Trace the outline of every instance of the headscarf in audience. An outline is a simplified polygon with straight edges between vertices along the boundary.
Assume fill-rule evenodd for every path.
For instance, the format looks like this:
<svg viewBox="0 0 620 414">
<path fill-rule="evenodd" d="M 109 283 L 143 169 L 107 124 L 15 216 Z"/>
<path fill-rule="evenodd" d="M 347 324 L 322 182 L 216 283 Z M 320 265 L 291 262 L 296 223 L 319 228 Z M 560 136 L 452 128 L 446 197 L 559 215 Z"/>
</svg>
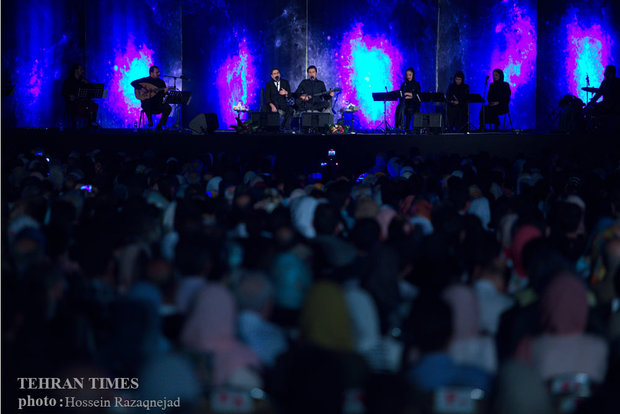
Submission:
<svg viewBox="0 0 620 414">
<path fill-rule="evenodd" d="M 510 256 L 513 262 L 514 269 L 518 276 L 527 277 L 527 274 L 523 264 L 523 257 L 522 255 L 524 246 L 532 240 L 542 237 L 542 233 L 537 227 L 530 225 L 524 225 L 517 230 L 512 240 L 512 243 L 510 249 Z"/>
<path fill-rule="evenodd" d="M 302 335 L 307 342 L 329 350 L 338 351 L 353 351 L 353 343 L 352 328 L 344 293 L 341 287 L 333 282 L 323 281 L 317 283 L 309 290 L 302 313 L 300 324 Z"/>
<path fill-rule="evenodd" d="M 225 287 L 215 284 L 210 284 L 202 290 L 197 299 L 195 306 L 184 327 L 181 336 L 181 343 L 194 351 L 212 352 L 214 357 L 214 383 L 218 386 L 227 382 L 236 370 L 251 366 L 259 366 L 259 359 L 250 349 L 235 338 L 236 311 L 233 296 Z"/>
</svg>

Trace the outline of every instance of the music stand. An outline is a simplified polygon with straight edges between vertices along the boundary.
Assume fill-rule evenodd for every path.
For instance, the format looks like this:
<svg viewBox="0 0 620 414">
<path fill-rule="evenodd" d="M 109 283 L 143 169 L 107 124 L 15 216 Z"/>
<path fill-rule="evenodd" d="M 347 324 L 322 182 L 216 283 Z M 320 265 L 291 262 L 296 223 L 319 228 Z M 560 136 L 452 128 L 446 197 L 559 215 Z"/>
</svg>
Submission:
<svg viewBox="0 0 620 414">
<path fill-rule="evenodd" d="M 78 89 L 78 98 L 95 99 L 102 99 L 107 97 L 107 91 L 104 87 L 104 83 L 94 83 L 90 84 L 86 84 Z"/>
<path fill-rule="evenodd" d="M 392 130 L 392 128 L 389 128 L 389 125 L 387 121 L 387 101 L 397 101 L 401 97 L 401 93 L 400 89 L 395 91 L 387 92 L 371 93 L 374 101 L 384 102 L 384 134 L 387 134 L 388 130 Z"/>
<path fill-rule="evenodd" d="M 472 103 L 482 103 L 484 106 L 484 98 L 479 94 L 468 94 L 466 98 L 467 106 L 467 118 L 466 131 L 469 132 L 470 130 L 470 126 L 472 125 L 470 119 L 470 113 L 469 104 Z"/>
<path fill-rule="evenodd" d="M 169 90 L 169 91 L 163 103 L 174 105 L 174 113 L 175 123 L 169 130 L 185 131 L 180 120 L 180 114 L 179 105 L 188 105 L 191 100 L 191 92 L 187 91 L 183 91 Z"/>
</svg>

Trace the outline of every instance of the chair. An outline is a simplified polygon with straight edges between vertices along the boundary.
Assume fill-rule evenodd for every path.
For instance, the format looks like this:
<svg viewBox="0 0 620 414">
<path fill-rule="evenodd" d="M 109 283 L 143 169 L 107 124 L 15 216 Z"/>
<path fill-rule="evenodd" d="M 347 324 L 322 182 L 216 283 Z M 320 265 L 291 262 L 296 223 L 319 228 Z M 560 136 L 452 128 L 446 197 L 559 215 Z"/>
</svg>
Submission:
<svg viewBox="0 0 620 414">
<path fill-rule="evenodd" d="M 506 130 L 506 118 L 508 118 L 510 125 L 510 130 L 512 130 L 514 129 L 512 123 L 510 115 L 510 114 L 509 110 L 508 112 L 502 115 L 504 116 L 503 123 L 503 129 Z"/>
<path fill-rule="evenodd" d="M 140 129 L 147 128 L 148 126 L 148 118 L 146 112 L 145 113 L 144 109 L 141 109 L 138 125 L 139 130 Z M 159 115 L 157 114 L 152 114 L 155 115 Z"/>
</svg>

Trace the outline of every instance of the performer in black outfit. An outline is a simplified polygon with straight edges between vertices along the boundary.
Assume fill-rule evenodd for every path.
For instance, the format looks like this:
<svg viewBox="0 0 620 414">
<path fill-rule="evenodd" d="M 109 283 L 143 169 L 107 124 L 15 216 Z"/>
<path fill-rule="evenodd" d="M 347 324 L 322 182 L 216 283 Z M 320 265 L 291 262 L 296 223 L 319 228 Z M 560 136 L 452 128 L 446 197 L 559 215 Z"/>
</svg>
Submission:
<svg viewBox="0 0 620 414">
<path fill-rule="evenodd" d="M 616 75 L 616 68 L 612 65 L 607 65 L 604 74 L 604 79 L 601 84 L 598 91 L 584 109 L 589 110 L 598 115 L 616 115 L 620 114 L 620 79 Z M 596 102 L 602 95 L 603 101 L 599 103 Z"/>
<path fill-rule="evenodd" d="M 449 86 L 446 96 L 448 101 L 447 110 L 447 119 L 448 129 L 451 131 L 460 132 L 464 132 L 466 126 L 468 121 L 468 107 L 467 98 L 469 94 L 469 86 L 464 83 L 464 76 L 463 72 L 459 71 L 454 75 L 454 81 Z"/>
<path fill-rule="evenodd" d="M 498 130 L 500 123 L 499 116 L 508 113 L 510 107 L 508 107 L 511 95 L 511 91 L 508 83 L 504 81 L 504 75 L 502 69 L 493 69 L 493 82 L 491 83 L 487 97 L 489 104 L 482 107 L 479 115 L 481 130 L 487 129 L 485 124 L 494 124 L 495 130 Z"/>
<path fill-rule="evenodd" d="M 131 84 L 135 89 L 140 90 L 145 88 L 140 83 L 146 83 L 152 85 L 156 88 L 164 88 L 152 97 L 141 101 L 141 106 L 148 118 L 148 126 L 152 127 L 153 123 L 152 116 L 154 114 L 162 114 L 162 115 L 156 127 L 157 130 L 161 130 L 166 123 L 167 119 L 170 114 L 172 109 L 170 105 L 163 103 L 164 94 L 168 92 L 168 88 L 163 80 L 159 78 L 160 72 L 159 68 L 156 65 L 149 68 L 150 76 L 133 81 Z"/>
<path fill-rule="evenodd" d="M 307 70 L 308 79 L 303 80 L 299 85 L 295 93 L 297 97 L 297 105 L 300 111 L 309 111 L 330 112 L 331 99 L 335 93 L 331 92 L 317 97 L 313 95 L 320 93 L 328 91 L 327 90 L 323 81 L 317 79 L 317 69 L 314 65 L 310 65 Z"/>
<path fill-rule="evenodd" d="M 268 110 L 272 112 L 277 112 L 284 117 L 283 123 L 283 127 L 286 131 L 290 129 L 291 118 L 294 111 L 292 107 L 287 103 L 287 99 L 291 93 L 290 85 L 288 81 L 280 78 L 280 72 L 278 68 L 273 68 L 271 71 L 271 76 L 272 80 L 268 82 L 265 87 L 264 101 L 268 106 Z"/>
<path fill-rule="evenodd" d="M 413 114 L 420 111 L 420 100 L 417 94 L 421 91 L 420 84 L 415 79 L 415 71 L 411 68 L 407 68 L 405 76 L 405 80 L 401 85 L 400 90 L 402 95 L 399 103 L 396 109 L 395 120 L 396 126 L 401 129 L 406 129 L 408 130 L 413 118 Z"/>
<path fill-rule="evenodd" d="M 96 121 L 98 109 L 98 105 L 89 98 L 78 98 L 79 89 L 87 86 L 88 82 L 84 76 L 84 68 L 79 64 L 75 64 L 71 67 L 68 78 L 64 82 L 62 88 L 62 94 L 65 100 L 67 114 L 69 118 L 70 126 L 68 127 L 75 128 L 76 118 L 86 118 L 88 122 L 88 127 L 96 127 Z"/>
</svg>

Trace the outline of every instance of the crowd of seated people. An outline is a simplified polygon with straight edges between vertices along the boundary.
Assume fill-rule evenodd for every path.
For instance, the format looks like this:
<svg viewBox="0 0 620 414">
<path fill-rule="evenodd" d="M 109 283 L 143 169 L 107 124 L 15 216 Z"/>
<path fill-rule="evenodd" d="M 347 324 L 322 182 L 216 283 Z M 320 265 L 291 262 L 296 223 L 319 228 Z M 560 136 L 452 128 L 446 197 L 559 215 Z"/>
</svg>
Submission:
<svg viewBox="0 0 620 414">
<path fill-rule="evenodd" d="M 583 413 L 619 412 L 620 362 L 620 174 L 618 160 L 524 155 L 510 159 L 481 154 L 471 156 L 380 153 L 366 171 L 333 171 L 318 182 L 297 171 L 281 171 L 276 158 L 244 158 L 222 153 L 181 160 L 149 151 L 133 154 L 102 151 L 47 154 L 35 150 L 8 158 L 2 165 L 2 340 L 4 409 L 12 412 L 22 392 L 14 382 L 17 377 L 87 377 L 138 378 L 140 388 L 127 391 L 133 398 L 181 398 L 182 404 L 170 412 L 202 413 L 217 389 L 261 391 L 262 411 L 278 413 L 358 412 L 433 413 L 432 395 L 447 387 L 479 389 L 485 404 L 478 412 L 551 413 L 555 409 L 551 383 L 561 376 L 584 374 L 592 390 L 578 408 Z M 119 390 L 80 390 L 70 394 L 78 398 L 112 398 Z"/>
</svg>

